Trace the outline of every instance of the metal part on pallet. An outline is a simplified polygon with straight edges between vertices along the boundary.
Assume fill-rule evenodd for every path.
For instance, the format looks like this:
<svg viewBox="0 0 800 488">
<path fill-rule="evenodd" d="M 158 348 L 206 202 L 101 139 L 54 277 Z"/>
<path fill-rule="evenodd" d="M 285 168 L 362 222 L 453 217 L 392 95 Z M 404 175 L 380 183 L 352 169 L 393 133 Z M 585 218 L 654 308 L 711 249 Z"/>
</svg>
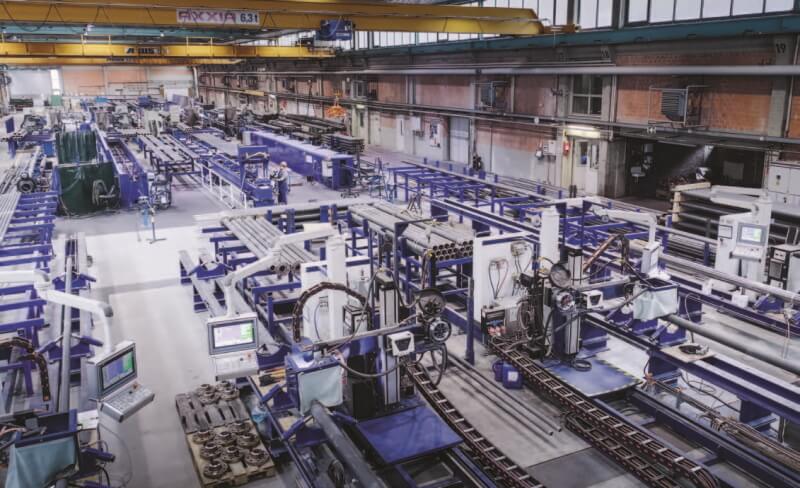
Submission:
<svg viewBox="0 0 800 488">
<path fill-rule="evenodd" d="M 242 458 L 242 454 L 238 446 L 233 445 L 223 448 L 220 458 L 227 463 L 232 463 L 239 462 Z"/>
<path fill-rule="evenodd" d="M 221 445 L 215 440 L 210 440 L 203 444 L 200 450 L 200 456 L 204 459 L 212 460 L 216 459 L 220 456 L 221 452 Z"/>
<path fill-rule="evenodd" d="M 249 465 L 259 466 L 265 464 L 269 460 L 269 456 L 265 449 L 260 448 L 256 448 L 247 451 L 244 455 L 244 461 Z"/>
<path fill-rule="evenodd" d="M 229 468 L 228 464 L 222 461 L 214 460 L 206 464 L 203 468 L 203 474 L 207 477 L 213 479 L 218 479 L 228 472 Z"/>
<path fill-rule="evenodd" d="M 226 430 L 222 430 L 217 433 L 216 440 L 220 445 L 225 446 L 233 445 L 236 441 L 236 436 L 230 431 Z"/>
<path fill-rule="evenodd" d="M 212 441 L 215 437 L 215 431 L 208 429 L 210 430 L 203 430 L 199 431 L 192 435 L 192 441 L 197 444 L 206 444 L 207 442 Z"/>
<path fill-rule="evenodd" d="M 251 432 L 247 432 L 239 435 L 236 441 L 236 445 L 241 448 L 251 448 L 259 444 L 259 439 L 257 435 Z"/>
<path fill-rule="evenodd" d="M 241 421 L 236 421 L 228 425 L 228 429 L 235 434 L 240 435 L 249 433 L 252 429 L 252 424 L 247 420 L 239 420 Z"/>
</svg>

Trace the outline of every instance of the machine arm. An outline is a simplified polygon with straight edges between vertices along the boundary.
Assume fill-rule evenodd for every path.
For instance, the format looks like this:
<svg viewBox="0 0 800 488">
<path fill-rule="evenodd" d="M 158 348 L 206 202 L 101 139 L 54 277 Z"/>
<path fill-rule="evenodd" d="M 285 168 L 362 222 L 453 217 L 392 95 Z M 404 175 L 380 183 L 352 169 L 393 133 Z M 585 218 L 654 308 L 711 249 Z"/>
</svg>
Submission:
<svg viewBox="0 0 800 488">
<path fill-rule="evenodd" d="M 111 342 L 109 317 L 113 316 L 113 310 L 110 304 L 96 300 L 52 289 L 52 285 L 49 276 L 41 270 L 9 270 L 0 272 L 0 282 L 11 283 L 31 283 L 41 298 L 51 303 L 77 309 L 91 314 L 101 323 L 105 336 L 105 342 L 104 351 L 108 349 Z"/>
</svg>

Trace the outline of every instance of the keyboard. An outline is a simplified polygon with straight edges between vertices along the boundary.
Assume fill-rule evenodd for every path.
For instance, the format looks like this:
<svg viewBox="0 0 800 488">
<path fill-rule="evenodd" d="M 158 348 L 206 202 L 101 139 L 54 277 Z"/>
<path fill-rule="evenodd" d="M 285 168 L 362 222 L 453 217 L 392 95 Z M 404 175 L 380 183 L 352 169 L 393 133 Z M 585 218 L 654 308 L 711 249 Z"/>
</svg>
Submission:
<svg viewBox="0 0 800 488">
<path fill-rule="evenodd" d="M 134 382 L 129 386 L 115 393 L 103 400 L 100 411 L 105 413 L 119 422 L 123 421 L 154 400 L 154 393 L 150 390 Z"/>
<path fill-rule="evenodd" d="M 732 256 L 743 260 L 754 261 L 758 261 L 761 259 L 763 252 L 763 247 L 743 246 L 736 246 L 732 252 Z"/>
<path fill-rule="evenodd" d="M 214 359 L 216 374 L 215 381 L 221 381 L 235 379 L 250 376 L 256 374 L 259 369 L 256 351 L 247 351 L 249 352 L 238 353 L 215 357 Z"/>
</svg>

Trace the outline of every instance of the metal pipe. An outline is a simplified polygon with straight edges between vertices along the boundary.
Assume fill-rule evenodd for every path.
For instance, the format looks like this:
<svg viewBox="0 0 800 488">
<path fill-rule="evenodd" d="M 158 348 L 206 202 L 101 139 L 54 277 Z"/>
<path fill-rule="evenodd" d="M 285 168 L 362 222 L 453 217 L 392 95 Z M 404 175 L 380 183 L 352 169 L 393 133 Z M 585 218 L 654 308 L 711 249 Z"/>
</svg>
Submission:
<svg viewBox="0 0 800 488">
<path fill-rule="evenodd" d="M 562 426 L 555 423 L 538 412 L 534 410 L 504 389 L 497 386 L 498 384 L 487 378 L 479 371 L 466 361 L 455 355 L 449 355 L 448 360 L 453 362 L 454 365 L 463 371 L 467 372 L 473 377 L 483 383 L 486 388 L 484 391 L 494 390 L 500 394 L 495 396 L 501 396 L 505 398 L 517 412 L 527 414 L 526 416 L 534 417 L 546 427 L 548 431 L 548 435 L 552 435 L 555 431 L 562 432 Z M 535 423 L 536 427 L 541 429 L 543 427 Z"/>
<path fill-rule="evenodd" d="M 385 488 L 385 486 L 372 471 L 367 464 L 358 448 L 351 441 L 341 430 L 331 417 L 327 409 L 321 405 L 318 401 L 314 401 L 311 406 L 310 412 L 316 422 L 322 430 L 329 441 L 333 450 L 339 459 L 359 482 L 362 487 L 369 488 Z"/>
<path fill-rule="evenodd" d="M 738 286 L 745 289 L 776 297 L 781 299 L 789 305 L 794 305 L 800 303 L 800 294 L 795 293 L 779 288 L 759 283 L 726 273 L 717 270 L 686 259 L 671 255 L 664 254 L 660 257 L 665 263 L 691 270 L 695 273 L 703 275 L 708 278 L 714 279 Z M 631 242 L 631 248 L 641 252 L 644 246 L 635 242 Z"/>
<path fill-rule="evenodd" d="M 353 70 L 280 72 L 284 75 L 328 75 L 332 74 L 365 75 L 446 76 L 516 75 L 552 75 L 559 76 L 582 75 L 660 75 L 670 76 L 675 75 L 710 76 L 800 76 L 800 65 L 655 65 L 621 66 L 610 64 L 596 64 L 580 66 L 532 66 L 528 65 L 486 66 L 455 68 L 450 67 L 442 68 L 398 68 Z"/>
<path fill-rule="evenodd" d="M 58 409 L 58 413 L 63 413 L 68 411 L 70 406 L 70 381 L 71 359 L 72 321 L 72 308 L 67 306 L 63 306 L 62 311 L 61 349 L 62 347 Z M 73 275 L 72 271 L 73 263 L 73 256 L 68 256 L 66 260 L 65 288 L 64 289 L 65 293 L 72 293 L 72 287 Z M 105 341 L 110 342 L 111 337 L 104 337 Z"/>
<path fill-rule="evenodd" d="M 800 376 L 800 363 L 781 358 L 776 352 L 762 348 L 749 345 L 747 341 L 743 341 L 741 337 L 734 335 L 712 330 L 708 328 L 673 314 L 666 317 L 666 320 L 680 327 L 724 345 L 740 352 L 747 354 L 773 366 L 780 368 Z"/>
</svg>

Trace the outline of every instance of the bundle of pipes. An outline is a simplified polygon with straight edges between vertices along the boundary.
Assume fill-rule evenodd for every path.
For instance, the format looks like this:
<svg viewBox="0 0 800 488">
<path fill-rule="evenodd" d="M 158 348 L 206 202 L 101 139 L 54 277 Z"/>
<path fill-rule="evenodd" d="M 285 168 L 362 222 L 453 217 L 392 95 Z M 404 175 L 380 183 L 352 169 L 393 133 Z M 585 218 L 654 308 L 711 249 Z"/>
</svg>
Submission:
<svg viewBox="0 0 800 488">
<path fill-rule="evenodd" d="M 0 241 L 2 241 L 10 224 L 20 198 L 20 194 L 15 189 L 10 192 L 2 195 L 0 195 Z"/>
<path fill-rule="evenodd" d="M 19 152 L 16 157 L 14 163 L 5 170 L 0 178 L 0 194 L 4 194 L 17 191 L 17 186 L 19 181 L 32 175 L 36 163 L 41 155 L 41 148 L 37 147 L 31 152 Z"/>
<path fill-rule="evenodd" d="M 674 215 L 675 227 L 683 229 L 696 234 L 716 239 L 718 226 L 720 217 L 725 215 L 741 213 L 744 209 L 718 204 L 710 200 L 709 192 L 693 191 L 686 191 L 681 193 L 680 211 Z M 800 241 L 800 218 L 795 210 L 783 211 L 777 204 L 773 208 L 769 239 L 771 244 L 793 244 Z"/>
<path fill-rule="evenodd" d="M 430 258 L 436 260 L 446 260 L 472 256 L 474 235 L 471 231 L 446 223 L 433 222 L 429 223 L 415 222 L 407 226 L 399 237 L 404 238 L 410 251 L 420 256 L 426 255 Z M 395 206 L 382 202 L 376 202 L 375 204 L 350 207 L 350 213 L 355 222 L 361 226 L 366 220 L 372 228 L 379 228 L 385 233 L 394 234 L 395 224 L 420 220 L 422 216 L 407 212 Z"/>
<path fill-rule="evenodd" d="M 265 219 L 260 217 L 223 218 L 221 223 L 226 227 L 259 259 L 270 253 L 277 239 L 285 234 Z M 279 258 L 275 264 L 270 267 L 269 271 L 281 275 L 291 272 L 298 273 L 302 263 L 316 261 L 317 257 L 299 245 L 291 244 L 282 246 L 279 252 Z"/>
</svg>

